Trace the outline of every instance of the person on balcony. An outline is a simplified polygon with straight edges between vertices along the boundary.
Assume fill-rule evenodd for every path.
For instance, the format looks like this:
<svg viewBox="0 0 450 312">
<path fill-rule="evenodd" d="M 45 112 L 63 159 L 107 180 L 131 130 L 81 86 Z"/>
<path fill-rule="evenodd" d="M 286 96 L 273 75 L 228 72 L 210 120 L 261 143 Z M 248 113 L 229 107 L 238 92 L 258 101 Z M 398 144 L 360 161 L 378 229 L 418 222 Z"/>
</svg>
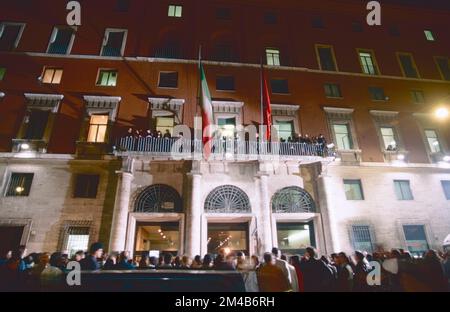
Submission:
<svg viewBox="0 0 450 312">
<path fill-rule="evenodd" d="M 166 139 L 171 139 L 172 137 L 172 136 L 169 130 L 167 129 L 166 128 L 165 133 L 163 137 Z"/>
</svg>

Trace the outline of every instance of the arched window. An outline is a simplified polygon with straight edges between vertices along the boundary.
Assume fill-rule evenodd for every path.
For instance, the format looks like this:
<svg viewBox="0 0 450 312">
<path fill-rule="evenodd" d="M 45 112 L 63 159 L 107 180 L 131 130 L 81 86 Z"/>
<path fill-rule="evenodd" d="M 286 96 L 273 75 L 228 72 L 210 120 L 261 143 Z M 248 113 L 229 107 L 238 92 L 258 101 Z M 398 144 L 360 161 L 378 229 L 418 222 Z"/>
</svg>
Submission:
<svg viewBox="0 0 450 312">
<path fill-rule="evenodd" d="M 272 209 L 273 213 L 308 213 L 315 212 L 315 204 L 313 199 L 311 195 L 302 188 L 293 186 L 294 187 L 287 187 L 280 190 L 273 196 L 272 201 Z"/>
<path fill-rule="evenodd" d="M 244 191 L 237 187 L 230 185 L 225 185 L 216 188 L 209 194 L 205 202 L 205 212 L 212 213 L 244 213 L 251 212 L 251 207 L 249 199 L 247 195 Z"/>
<path fill-rule="evenodd" d="M 136 201 L 135 208 L 134 212 L 145 213 L 174 213 L 182 212 L 183 210 L 182 200 L 178 192 L 173 188 L 167 185 L 158 184 L 147 187 L 138 197 Z"/>
</svg>

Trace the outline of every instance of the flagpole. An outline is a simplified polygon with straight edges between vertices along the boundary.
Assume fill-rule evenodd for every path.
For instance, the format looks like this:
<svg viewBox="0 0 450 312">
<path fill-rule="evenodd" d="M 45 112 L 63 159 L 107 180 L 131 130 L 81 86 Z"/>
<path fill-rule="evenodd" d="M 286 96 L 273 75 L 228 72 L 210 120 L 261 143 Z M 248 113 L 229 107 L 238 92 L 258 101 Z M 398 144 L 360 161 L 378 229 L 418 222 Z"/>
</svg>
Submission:
<svg viewBox="0 0 450 312">
<path fill-rule="evenodd" d="M 260 141 L 261 143 L 262 141 L 263 133 L 262 129 L 263 129 L 261 126 L 263 126 L 264 122 L 264 107 L 263 88 L 263 60 L 261 56 L 260 78 Z"/>
</svg>

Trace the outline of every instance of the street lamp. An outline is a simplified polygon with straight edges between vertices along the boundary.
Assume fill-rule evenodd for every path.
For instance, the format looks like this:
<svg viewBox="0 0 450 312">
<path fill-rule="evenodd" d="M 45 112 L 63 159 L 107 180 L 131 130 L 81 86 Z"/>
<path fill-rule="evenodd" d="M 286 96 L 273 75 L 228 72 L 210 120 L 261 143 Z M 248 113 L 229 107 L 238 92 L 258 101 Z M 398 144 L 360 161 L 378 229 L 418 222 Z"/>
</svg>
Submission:
<svg viewBox="0 0 450 312">
<path fill-rule="evenodd" d="M 441 119 L 441 120 L 446 119 L 449 115 L 449 110 L 445 107 L 441 107 L 435 110 L 435 114 L 436 118 Z"/>
</svg>

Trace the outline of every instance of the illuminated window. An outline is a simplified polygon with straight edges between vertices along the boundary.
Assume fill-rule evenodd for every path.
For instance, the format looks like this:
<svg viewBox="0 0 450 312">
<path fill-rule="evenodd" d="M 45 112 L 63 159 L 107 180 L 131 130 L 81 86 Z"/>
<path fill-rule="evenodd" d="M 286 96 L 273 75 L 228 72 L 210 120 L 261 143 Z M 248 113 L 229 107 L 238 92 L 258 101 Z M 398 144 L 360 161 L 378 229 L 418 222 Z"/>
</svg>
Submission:
<svg viewBox="0 0 450 312">
<path fill-rule="evenodd" d="M 105 32 L 105 36 L 101 52 L 101 56 L 116 57 L 122 56 L 124 52 L 126 41 L 127 30 L 117 29 L 107 29 Z"/>
<path fill-rule="evenodd" d="M 53 68 L 45 68 L 43 73 L 42 76 L 42 82 L 48 84 L 60 84 L 61 82 L 63 71 L 63 69 Z"/>
<path fill-rule="evenodd" d="M 180 248 L 180 225 L 176 222 L 164 222 L 160 223 L 137 223 L 136 228 L 136 239 L 135 250 L 137 255 L 150 252 L 150 255 L 158 256 L 164 253 L 169 253 L 173 255 L 177 255 Z"/>
<path fill-rule="evenodd" d="M 315 238 L 313 222 L 307 223 L 277 223 L 277 230 L 278 246 L 283 253 L 290 254 L 303 254 L 308 246 L 315 246 Z"/>
<path fill-rule="evenodd" d="M 316 47 L 317 56 L 319 61 L 319 65 L 321 70 L 330 71 L 337 71 L 337 67 L 336 65 L 334 51 L 332 46 L 328 46 L 318 45 Z"/>
<path fill-rule="evenodd" d="M 67 244 L 65 250 L 66 250 L 71 258 L 76 252 L 80 251 L 87 251 L 89 242 L 89 233 L 90 229 L 87 227 L 69 227 L 66 234 L 67 236 Z"/>
<path fill-rule="evenodd" d="M 6 72 L 6 68 L 2 67 L 0 67 L 0 81 L 4 79 Z"/>
<path fill-rule="evenodd" d="M 156 120 L 156 130 L 161 132 L 162 134 L 163 135 L 167 133 L 167 129 L 171 135 L 173 135 L 174 125 L 174 118 L 172 117 L 157 117 Z"/>
<path fill-rule="evenodd" d="M 106 139 L 106 135 L 108 123 L 108 115 L 92 115 L 90 119 L 88 137 L 87 141 L 91 143 L 105 143 Z"/>
<path fill-rule="evenodd" d="M 350 131 L 349 124 L 333 124 L 333 128 L 337 147 L 341 150 L 348 150 L 353 149 L 353 144 Z"/>
<path fill-rule="evenodd" d="M 218 254 L 220 249 L 229 249 L 230 252 L 236 252 L 241 251 L 248 255 L 249 245 L 249 234 L 248 223 L 223 224 L 209 223 L 208 226 L 208 236 L 207 249 L 209 254 Z"/>
<path fill-rule="evenodd" d="M 47 53 L 52 54 L 62 54 L 62 55 L 70 53 L 70 49 L 73 41 L 74 35 L 74 30 L 69 27 L 55 27 L 53 31 L 51 36 L 50 41 L 48 48 Z"/>
<path fill-rule="evenodd" d="M 174 17 L 181 18 L 182 16 L 182 6 L 178 5 L 169 5 L 168 10 L 168 16 L 170 17 Z"/>
<path fill-rule="evenodd" d="M 403 74 L 405 77 L 414 78 L 419 78 L 419 74 L 412 55 L 407 53 L 398 53 L 398 57 L 401 67 Z"/>
<path fill-rule="evenodd" d="M 221 135 L 224 137 L 233 138 L 234 136 L 235 129 L 236 125 L 236 118 L 218 118 L 218 126 L 221 131 Z"/>
<path fill-rule="evenodd" d="M 98 86 L 115 87 L 117 84 L 118 74 L 117 70 L 112 70 L 100 69 L 99 72 L 97 81 L 96 85 Z"/>
<path fill-rule="evenodd" d="M 392 150 L 390 151 L 396 150 L 397 146 L 396 140 L 395 138 L 394 129 L 391 127 L 381 127 L 380 130 L 382 138 L 384 145 L 385 150 Z"/>
<path fill-rule="evenodd" d="M 414 199 L 412 193 L 409 180 L 394 180 L 394 184 L 396 196 L 398 200 L 412 200 Z"/>
<path fill-rule="evenodd" d="M 370 75 L 378 75 L 379 73 L 375 60 L 373 53 L 374 52 L 364 50 L 360 50 L 359 53 L 359 57 L 363 73 Z"/>
<path fill-rule="evenodd" d="M 10 179 L 8 187 L 6 194 L 6 196 L 11 197 L 25 197 L 29 196 L 32 183 L 34 177 L 34 173 L 12 173 Z"/>
<path fill-rule="evenodd" d="M 369 226 L 361 225 L 357 225 L 359 226 L 352 226 L 352 236 L 353 246 L 354 250 L 361 251 L 370 252 L 370 254 L 373 250 L 373 246 L 372 239 Z"/>
<path fill-rule="evenodd" d="M 435 41 L 435 37 L 432 31 L 430 30 L 424 30 L 424 32 L 425 36 L 428 41 Z"/>
<path fill-rule="evenodd" d="M 424 252 L 426 252 L 429 248 L 426 236 L 425 229 L 424 225 L 403 225 L 403 229 L 408 250 L 412 255 L 417 256 L 422 256 Z"/>
<path fill-rule="evenodd" d="M 439 153 L 442 151 L 440 141 L 438 135 L 436 131 L 431 129 L 427 129 L 429 130 L 425 130 L 425 136 L 429 147 L 431 152 L 434 153 Z"/>
<path fill-rule="evenodd" d="M 279 138 L 284 140 L 287 141 L 290 137 L 291 139 L 293 138 L 294 130 L 294 126 L 293 121 L 275 121 L 275 125 L 279 126 L 278 127 L 278 134 Z"/>
<path fill-rule="evenodd" d="M 342 96 L 340 88 L 341 87 L 337 84 L 332 84 L 328 83 L 324 85 L 325 93 L 326 97 L 335 98 L 341 98 Z"/>
<path fill-rule="evenodd" d="M 0 23 L 0 51 L 12 51 L 17 48 L 22 34 L 26 24 L 18 23 Z"/>
<path fill-rule="evenodd" d="M 280 66 L 280 52 L 278 49 L 268 48 L 266 50 L 266 61 L 267 65 L 276 66 Z"/>
<path fill-rule="evenodd" d="M 344 188 L 347 200 L 364 200 L 364 196 L 362 187 L 361 180 L 344 180 Z"/>
</svg>

